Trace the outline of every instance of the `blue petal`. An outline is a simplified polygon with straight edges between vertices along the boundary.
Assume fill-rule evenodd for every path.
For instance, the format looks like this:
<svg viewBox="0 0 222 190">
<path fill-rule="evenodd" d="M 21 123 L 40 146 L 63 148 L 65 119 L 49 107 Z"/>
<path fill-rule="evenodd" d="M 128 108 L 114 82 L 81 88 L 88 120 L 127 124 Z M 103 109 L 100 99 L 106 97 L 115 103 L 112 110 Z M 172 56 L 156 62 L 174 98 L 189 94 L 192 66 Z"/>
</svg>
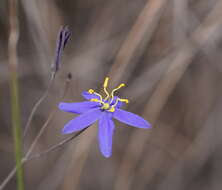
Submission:
<svg viewBox="0 0 222 190">
<path fill-rule="evenodd" d="M 58 104 L 59 109 L 63 111 L 68 112 L 79 114 L 85 113 L 85 112 L 89 111 L 89 110 L 100 106 L 100 103 L 96 102 L 86 101 L 85 102 L 71 103 L 66 103 L 62 102 Z"/>
<path fill-rule="evenodd" d="M 112 120 L 106 112 L 103 112 L 102 116 L 99 121 L 98 137 L 100 148 L 101 153 L 107 158 L 111 156 L 112 152 L 112 138 L 115 127 L 113 122 Z"/>
<path fill-rule="evenodd" d="M 83 93 L 82 91 L 82 96 L 86 99 L 88 100 L 93 99 L 100 99 L 100 97 L 99 96 L 94 94 L 90 94 L 89 92 L 85 91 Z"/>
<path fill-rule="evenodd" d="M 97 109 L 93 109 L 85 113 L 78 116 L 72 120 L 67 123 L 64 127 L 62 133 L 65 134 L 72 133 L 83 129 L 90 125 L 100 118 L 102 113 L 100 109 L 96 108 Z"/>
<path fill-rule="evenodd" d="M 141 117 L 137 115 L 130 112 L 125 111 L 120 109 L 116 109 L 114 113 L 113 112 L 113 117 L 118 120 L 129 125 L 140 128 L 151 128 L 151 127 L 150 123 L 149 123 Z"/>
</svg>

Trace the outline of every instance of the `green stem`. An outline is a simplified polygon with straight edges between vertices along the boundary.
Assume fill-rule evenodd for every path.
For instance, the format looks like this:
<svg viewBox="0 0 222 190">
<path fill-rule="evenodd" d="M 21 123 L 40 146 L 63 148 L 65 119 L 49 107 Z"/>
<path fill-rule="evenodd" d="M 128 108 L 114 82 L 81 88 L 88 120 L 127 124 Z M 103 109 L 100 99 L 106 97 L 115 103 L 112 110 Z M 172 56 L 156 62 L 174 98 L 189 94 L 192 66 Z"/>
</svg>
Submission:
<svg viewBox="0 0 222 190">
<path fill-rule="evenodd" d="M 17 74 L 18 64 L 17 49 L 17 45 L 19 37 L 19 33 L 18 12 L 18 0 L 10 0 L 8 1 L 9 9 L 9 31 L 8 50 L 9 62 L 10 84 L 11 103 L 12 117 L 13 132 L 14 142 L 14 148 L 16 164 L 17 173 L 17 190 L 24 190 L 24 176 L 22 164 L 22 147 L 21 128 L 20 113 L 19 100 L 18 83 Z"/>
<path fill-rule="evenodd" d="M 11 91 L 11 102 L 12 116 L 13 134 L 14 138 L 15 154 L 16 161 L 17 177 L 17 189 L 20 190 L 24 190 L 24 174 L 21 161 L 22 161 L 22 155 L 21 128 L 20 113 L 18 89 L 17 73 L 12 71 L 11 74 L 11 79 L 10 83 Z"/>
</svg>

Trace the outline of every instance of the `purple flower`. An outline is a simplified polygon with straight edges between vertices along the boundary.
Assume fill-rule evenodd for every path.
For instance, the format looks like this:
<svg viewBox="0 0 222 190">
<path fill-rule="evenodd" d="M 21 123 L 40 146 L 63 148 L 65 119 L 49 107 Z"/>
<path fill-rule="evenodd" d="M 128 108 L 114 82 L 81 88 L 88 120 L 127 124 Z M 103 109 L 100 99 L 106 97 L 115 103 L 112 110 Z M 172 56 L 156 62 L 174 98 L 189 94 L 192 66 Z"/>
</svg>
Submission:
<svg viewBox="0 0 222 190">
<path fill-rule="evenodd" d="M 75 113 L 80 115 L 76 117 L 65 125 L 63 129 L 63 134 L 67 134 L 82 130 L 92 124 L 98 120 L 99 126 L 98 133 L 98 137 L 100 148 L 101 153 L 106 157 L 110 157 L 112 152 L 112 138 L 115 127 L 114 123 L 112 119 L 113 118 L 118 120 L 129 125 L 140 128 L 149 128 L 152 126 L 148 122 L 141 117 L 135 114 L 120 109 L 124 103 L 128 103 L 128 99 L 121 99 L 113 94 L 119 89 L 126 85 L 125 84 L 121 84 L 110 93 L 107 90 L 108 82 L 109 78 L 107 76 L 103 85 L 106 96 L 104 99 L 100 94 L 91 89 L 82 93 L 83 96 L 87 101 L 76 103 L 65 103 L 63 102 L 59 104 L 59 109 L 68 112 Z"/>
</svg>

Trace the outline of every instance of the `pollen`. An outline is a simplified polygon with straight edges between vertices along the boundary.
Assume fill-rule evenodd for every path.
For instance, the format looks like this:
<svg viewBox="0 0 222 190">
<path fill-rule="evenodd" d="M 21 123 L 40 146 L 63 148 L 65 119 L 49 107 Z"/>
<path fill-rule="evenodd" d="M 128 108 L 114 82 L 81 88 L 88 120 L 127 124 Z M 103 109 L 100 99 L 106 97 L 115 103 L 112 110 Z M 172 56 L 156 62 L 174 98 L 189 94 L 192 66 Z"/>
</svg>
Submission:
<svg viewBox="0 0 222 190">
<path fill-rule="evenodd" d="M 91 95 L 92 93 L 93 95 L 94 91 L 93 89 L 89 89 L 88 91 Z"/>
<path fill-rule="evenodd" d="M 115 109 L 116 108 L 112 107 L 107 111 L 112 112 L 116 111 L 115 110 Z"/>
<path fill-rule="evenodd" d="M 99 102 L 99 100 L 97 99 L 92 99 L 89 101 L 95 102 Z"/>
</svg>

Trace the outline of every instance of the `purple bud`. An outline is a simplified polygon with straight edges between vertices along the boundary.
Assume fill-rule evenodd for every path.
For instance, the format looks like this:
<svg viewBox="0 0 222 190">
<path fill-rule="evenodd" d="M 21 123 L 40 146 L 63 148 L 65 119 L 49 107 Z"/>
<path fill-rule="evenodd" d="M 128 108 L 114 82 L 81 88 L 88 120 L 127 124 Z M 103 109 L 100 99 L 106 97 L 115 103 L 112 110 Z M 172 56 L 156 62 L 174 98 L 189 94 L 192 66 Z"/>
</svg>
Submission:
<svg viewBox="0 0 222 190">
<path fill-rule="evenodd" d="M 64 49 L 69 39 L 70 39 L 71 33 L 67 26 L 63 26 L 65 27 L 61 27 L 61 28 L 58 35 L 56 47 L 56 52 L 55 63 L 53 65 L 53 71 L 56 73 L 59 69 L 61 64 L 61 60 L 62 52 Z"/>
</svg>

